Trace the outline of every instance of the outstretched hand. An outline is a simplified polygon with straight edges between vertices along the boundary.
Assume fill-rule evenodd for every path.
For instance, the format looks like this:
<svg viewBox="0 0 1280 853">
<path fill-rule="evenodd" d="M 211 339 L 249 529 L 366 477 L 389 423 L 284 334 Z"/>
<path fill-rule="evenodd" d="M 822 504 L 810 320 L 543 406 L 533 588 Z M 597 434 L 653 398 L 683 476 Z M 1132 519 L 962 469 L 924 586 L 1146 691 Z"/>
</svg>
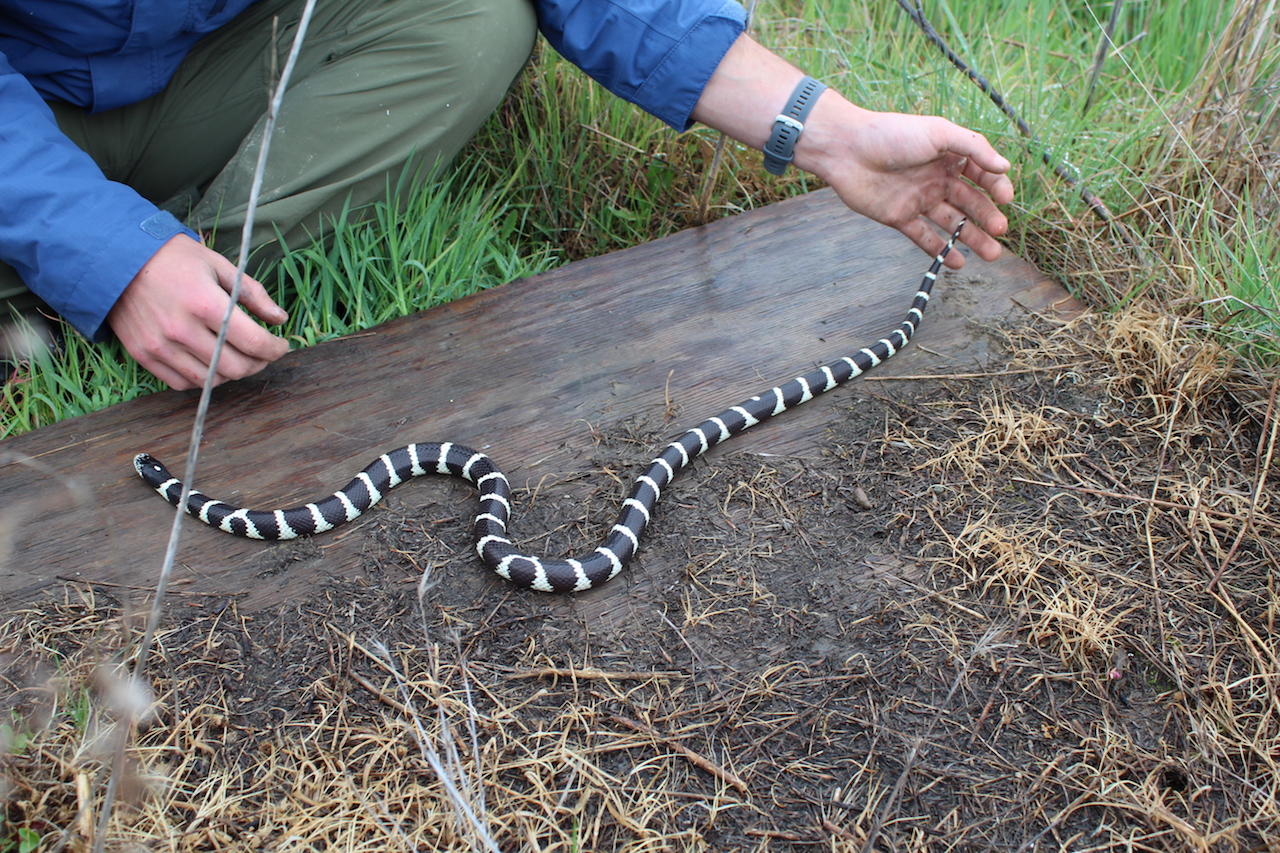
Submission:
<svg viewBox="0 0 1280 853">
<path fill-rule="evenodd" d="M 1011 165 L 979 134 L 940 118 L 875 112 L 856 106 L 830 88 L 818 96 L 794 150 L 794 164 L 826 181 L 849 208 L 902 232 L 929 255 L 937 255 L 947 240 L 930 223 L 949 234 L 963 217 L 968 219 L 960 239 L 986 261 L 996 260 L 1002 250 L 996 239 L 1008 230 L 1008 220 L 996 206 L 1012 202 L 1013 186 L 1006 174 Z M 715 71 L 693 112 L 693 118 L 759 150 L 768 141 L 776 115 L 783 109 L 803 73 L 744 34 L 736 41 Z M 946 265 L 959 269 L 965 258 L 954 251 L 946 257 Z"/>
<path fill-rule="evenodd" d="M 145 368 L 175 390 L 201 387 L 206 377 L 235 277 L 236 266 L 213 250 L 182 234 L 169 240 L 135 276 L 109 313 L 106 320 L 130 354 Z M 254 374 L 287 352 L 289 344 L 253 321 L 240 307 L 233 312 L 216 377 L 217 384 Z M 273 302 L 262 285 L 246 275 L 241 284 L 240 304 L 254 316 L 267 323 L 278 324 L 287 320 L 287 313 Z"/>
<path fill-rule="evenodd" d="M 929 254 L 936 254 L 947 241 L 929 223 L 948 233 L 965 217 L 969 220 L 961 234 L 961 240 L 985 260 L 994 261 L 1002 250 L 996 239 L 1008 231 L 1008 220 L 996 206 L 1013 201 L 1013 186 L 1006 174 L 1010 165 L 981 135 L 941 118 L 872 112 L 855 107 L 836 92 L 826 91 L 816 103 L 796 150 L 795 163 L 826 181 L 849 208 L 898 230 Z M 950 252 L 945 264 L 956 269 L 964 264 L 962 254 Z"/>
</svg>

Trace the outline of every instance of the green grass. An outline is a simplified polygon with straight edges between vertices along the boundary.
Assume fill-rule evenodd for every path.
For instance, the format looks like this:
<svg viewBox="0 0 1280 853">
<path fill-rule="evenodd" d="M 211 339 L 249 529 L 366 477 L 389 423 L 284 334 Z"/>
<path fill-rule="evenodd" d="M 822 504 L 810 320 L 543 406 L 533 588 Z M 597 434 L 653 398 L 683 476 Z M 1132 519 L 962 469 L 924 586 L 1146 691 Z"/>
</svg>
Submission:
<svg viewBox="0 0 1280 853">
<path fill-rule="evenodd" d="M 291 316 L 285 331 L 294 346 L 306 346 L 354 332 L 525 276 L 545 271 L 556 263 L 551 245 L 513 239 L 524 223 L 519 207 L 501 204 L 507 188 L 489 188 L 474 182 L 475 167 L 466 172 L 455 171 L 436 183 L 414 182 L 406 176 L 388 190 L 388 200 L 374 205 L 365 219 L 352 223 L 345 212 L 333 226 L 342 239 L 315 242 L 287 253 L 272 275 L 272 296 L 279 304 L 289 306 Z"/>
<path fill-rule="evenodd" d="M 1138 251 L 1109 239 L 1082 201 L 1039 161 L 1040 149 L 1021 138 L 1010 122 L 927 42 L 894 1 L 793 0 L 756 9 L 756 35 L 763 42 L 870 108 L 939 114 L 983 132 L 1016 163 L 1009 246 L 1102 308 L 1142 301 L 1162 309 L 1198 312 L 1250 358 L 1267 363 L 1276 357 L 1279 192 L 1275 168 L 1280 80 L 1280 24 L 1254 1 L 1127 2 L 1089 111 L 1082 110 L 1109 0 L 931 0 L 923 10 L 955 50 L 998 86 L 1053 154 L 1073 166 L 1138 239 Z M 469 146 L 449 179 L 429 186 L 403 181 L 389 192 L 407 205 L 383 204 L 367 219 L 334 222 L 331 241 L 293 248 L 268 281 L 292 317 L 285 333 L 297 347 L 312 344 L 570 261 L 651 240 L 704 220 L 759 206 L 813 187 L 802 175 L 775 181 L 763 173 L 756 153 L 732 147 L 703 207 L 703 183 L 716 135 L 702 128 L 680 136 L 600 89 L 549 50 L 541 49 L 507 100 Z M 115 346 L 91 347 L 72 335 L 60 357 L 43 360 L 5 386 L 0 405 L 0 436 L 12 435 L 156 390 L 158 385 Z"/>
</svg>

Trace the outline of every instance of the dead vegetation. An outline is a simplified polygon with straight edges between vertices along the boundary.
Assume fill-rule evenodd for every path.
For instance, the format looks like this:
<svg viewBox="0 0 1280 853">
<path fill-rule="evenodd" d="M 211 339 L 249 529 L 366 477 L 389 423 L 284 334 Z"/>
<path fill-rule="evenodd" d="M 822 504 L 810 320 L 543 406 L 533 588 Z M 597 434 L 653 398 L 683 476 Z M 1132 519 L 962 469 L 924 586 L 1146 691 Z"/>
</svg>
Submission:
<svg viewBox="0 0 1280 853">
<path fill-rule="evenodd" d="M 132 771 L 109 829 L 109 849 L 226 850 L 1038 850 L 1263 851 L 1280 839 L 1280 714 L 1274 450 L 1280 423 L 1274 379 L 1255 376 L 1181 320 L 1134 310 L 1115 317 L 1001 333 L 1009 354 L 1005 366 L 950 379 L 864 383 L 831 429 L 830 452 L 821 460 L 714 454 L 674 487 L 626 582 L 631 595 L 559 601 L 512 592 L 469 560 L 463 521 L 474 500 L 466 489 L 442 483 L 427 506 L 386 511 L 372 530 L 364 576 L 331 581 L 273 613 L 241 613 L 235 600 L 175 596 L 156 648 L 154 711 L 131 740 Z M 104 773 L 116 740 L 113 709 L 133 700 L 112 686 L 138 626 L 110 591 L 68 586 L 62 598 L 10 617 L 0 629 L 5 682 L 5 850 L 88 850 L 95 836 Z M 520 530 L 545 530 L 550 551 L 594 541 L 644 443 L 663 427 L 630 423 L 601 435 L 593 477 L 525 496 Z"/>
<path fill-rule="evenodd" d="M 76 587 L 0 623 L 0 795 L 5 800 L 0 853 L 69 850 L 342 850 L 1262 851 L 1280 848 L 1280 666 L 1275 457 L 1280 418 L 1276 373 L 1232 356 L 1274 358 L 1273 347 L 1254 345 L 1271 302 L 1231 290 L 1240 269 L 1196 254 L 1187 235 L 1264 227 L 1275 211 L 1275 101 L 1245 102 L 1244 94 L 1274 90 L 1273 41 L 1252 38 L 1255 3 L 1243 1 L 1182 121 L 1186 137 L 1146 174 L 1123 219 L 1148 237 L 1142 258 L 1051 207 L 1026 252 L 1096 304 L 1130 306 L 1111 317 L 1000 332 L 1008 358 L 987 373 L 859 385 L 820 460 L 713 453 L 674 486 L 626 579 L 631 594 L 561 602 L 514 592 L 479 571 L 464 540 L 472 493 L 441 483 L 427 506 L 380 511 L 361 575 L 332 579 L 275 612 L 242 613 L 236 599 L 172 594 L 150 672 L 155 696 L 131 696 L 122 686 L 146 608 L 112 588 Z M 553 554 L 595 542 L 625 482 L 668 424 L 622 423 L 600 435 L 595 475 L 524 495 L 519 524 L 530 546 Z M 103 820 L 105 778 L 122 744 L 129 759 L 118 808 Z M 136 732 L 119 732 L 117 720 L 126 709 L 147 709 Z"/>
</svg>

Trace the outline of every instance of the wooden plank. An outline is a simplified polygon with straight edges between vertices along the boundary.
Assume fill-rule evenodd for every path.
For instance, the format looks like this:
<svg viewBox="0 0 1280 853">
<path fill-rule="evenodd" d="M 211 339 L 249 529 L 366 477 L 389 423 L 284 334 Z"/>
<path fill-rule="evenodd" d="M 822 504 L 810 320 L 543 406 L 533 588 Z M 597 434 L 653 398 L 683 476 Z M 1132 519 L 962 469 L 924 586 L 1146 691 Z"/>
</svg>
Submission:
<svg viewBox="0 0 1280 853">
<path fill-rule="evenodd" d="M 216 391 L 197 485 L 212 496 L 263 508 L 301 503 L 326 495 L 382 450 L 413 441 L 453 440 L 491 453 L 518 486 L 586 469 L 592 426 L 679 407 L 678 427 L 687 427 L 753 394 L 876 340 L 900 323 L 929 260 L 901 235 L 848 212 L 830 191 L 822 191 L 624 251 L 581 262 L 291 355 L 259 376 Z M 197 399 L 196 392 L 166 392 L 0 442 L 0 544 L 0 608 L 16 606 L 70 578 L 145 590 L 155 583 L 171 521 L 171 509 L 132 474 L 131 456 L 145 449 L 180 471 Z M 993 265 L 972 257 L 963 272 L 943 278 L 915 344 L 878 371 L 885 374 L 972 370 L 986 360 L 986 340 L 969 325 L 1032 311 L 1072 314 L 1082 307 L 1025 262 L 1007 254 Z M 243 595 L 242 609 L 267 606 L 307 591 L 318 577 L 351 571 L 362 549 L 361 523 L 318 540 L 306 559 L 275 577 L 263 571 L 278 545 L 235 539 L 191 523 L 186 530 L 177 573 L 185 590 Z M 792 455 L 814 451 L 847 389 L 840 389 L 715 451 L 747 450 Z"/>
</svg>

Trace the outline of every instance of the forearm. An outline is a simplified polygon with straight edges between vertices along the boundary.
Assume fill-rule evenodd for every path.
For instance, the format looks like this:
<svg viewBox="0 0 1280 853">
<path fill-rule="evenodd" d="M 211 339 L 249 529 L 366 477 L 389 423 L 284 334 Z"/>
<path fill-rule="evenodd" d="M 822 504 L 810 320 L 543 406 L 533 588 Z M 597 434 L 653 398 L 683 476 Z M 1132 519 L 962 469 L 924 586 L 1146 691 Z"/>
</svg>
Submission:
<svg viewBox="0 0 1280 853">
<path fill-rule="evenodd" d="M 1005 232 L 1008 222 L 995 205 L 1011 202 L 1014 188 L 1005 174 L 1011 166 L 981 135 L 940 118 L 876 112 L 855 105 L 834 90 L 827 89 L 817 96 L 794 148 L 794 165 L 828 182 L 849 208 L 901 231 L 932 255 L 941 248 L 942 237 L 930 230 L 927 221 L 948 232 L 965 216 L 973 223 L 962 235 L 963 241 L 989 261 L 1001 251 L 993 238 Z M 769 140 L 776 118 L 787 106 L 804 73 L 744 34 L 733 44 L 713 74 L 693 112 L 693 118 L 759 150 Z M 947 263 L 955 267 L 964 263 L 959 253 L 953 253 Z"/>
<path fill-rule="evenodd" d="M 762 149 L 771 136 L 776 116 L 785 108 L 793 92 L 805 75 L 801 70 L 744 34 L 728 52 L 705 89 L 693 113 L 694 120 L 722 131 L 735 140 L 758 150 Z M 828 164 L 848 155 L 847 145 L 842 142 L 874 119 L 874 114 L 851 103 L 835 90 L 827 89 L 820 94 L 805 124 L 806 130 L 797 141 L 793 159 L 794 166 L 827 179 Z"/>
<path fill-rule="evenodd" d="M 715 71 L 693 111 L 694 120 L 719 130 L 736 140 L 760 150 L 769 139 L 775 117 L 785 106 L 790 95 L 804 75 L 801 71 L 748 36 L 742 34 L 729 50 Z"/>
</svg>

